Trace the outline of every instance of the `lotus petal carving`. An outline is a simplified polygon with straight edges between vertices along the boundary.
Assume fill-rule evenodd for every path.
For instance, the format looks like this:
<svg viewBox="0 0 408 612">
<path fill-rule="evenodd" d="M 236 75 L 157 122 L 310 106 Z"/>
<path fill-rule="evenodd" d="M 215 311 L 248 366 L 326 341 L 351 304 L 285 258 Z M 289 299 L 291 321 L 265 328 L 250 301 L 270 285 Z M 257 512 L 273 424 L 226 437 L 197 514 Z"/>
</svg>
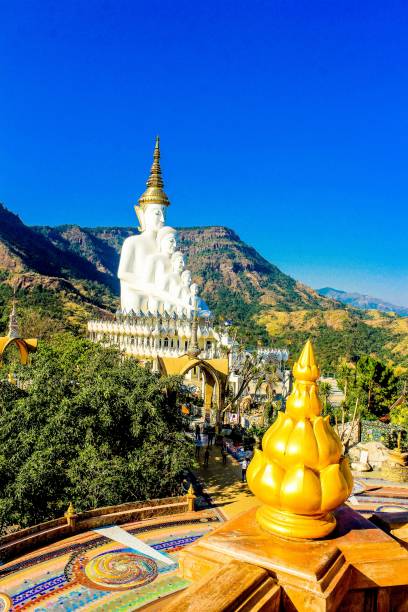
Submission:
<svg viewBox="0 0 408 612">
<path fill-rule="evenodd" d="M 247 471 L 247 478 L 250 489 L 269 510 L 257 513 L 258 520 L 265 529 L 282 535 L 282 512 L 289 537 L 296 537 L 297 524 L 299 537 L 321 537 L 328 534 L 335 527 L 335 518 L 330 513 L 348 498 L 353 488 L 353 480 L 347 459 L 342 458 L 342 445 L 340 439 L 331 426 L 329 416 L 321 417 L 321 403 L 318 397 L 316 379 L 319 374 L 318 368 L 314 361 L 313 351 L 309 342 L 305 347 L 299 360 L 293 369 L 296 379 L 293 391 L 287 401 L 286 413 L 279 412 L 277 419 L 265 434 L 262 443 L 263 451 L 256 451 Z"/>
</svg>

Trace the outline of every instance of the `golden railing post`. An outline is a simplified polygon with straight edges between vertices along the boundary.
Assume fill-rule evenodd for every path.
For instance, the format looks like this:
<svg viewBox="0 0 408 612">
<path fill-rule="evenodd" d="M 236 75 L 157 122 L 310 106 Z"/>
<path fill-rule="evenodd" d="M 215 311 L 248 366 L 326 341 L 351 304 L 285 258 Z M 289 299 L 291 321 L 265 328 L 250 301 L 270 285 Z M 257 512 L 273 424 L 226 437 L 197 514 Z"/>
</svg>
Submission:
<svg viewBox="0 0 408 612">
<path fill-rule="evenodd" d="M 71 500 L 69 504 L 68 508 L 64 515 L 67 521 L 68 526 L 70 527 L 72 531 L 74 531 L 76 527 L 76 523 L 78 515 L 77 514 Z"/>
<path fill-rule="evenodd" d="M 188 511 L 192 513 L 195 509 L 195 499 L 196 497 L 194 493 L 193 485 L 191 483 L 187 494 L 188 507 Z"/>
</svg>

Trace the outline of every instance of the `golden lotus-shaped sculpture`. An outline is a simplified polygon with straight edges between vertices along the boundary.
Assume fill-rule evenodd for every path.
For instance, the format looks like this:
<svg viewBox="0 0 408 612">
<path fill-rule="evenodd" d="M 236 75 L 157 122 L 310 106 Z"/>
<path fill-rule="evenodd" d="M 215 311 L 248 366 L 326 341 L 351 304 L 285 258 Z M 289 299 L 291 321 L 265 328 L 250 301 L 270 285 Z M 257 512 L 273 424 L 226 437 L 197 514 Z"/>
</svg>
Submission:
<svg viewBox="0 0 408 612">
<path fill-rule="evenodd" d="M 247 470 L 247 481 L 252 492 L 264 504 L 257 510 L 257 521 L 265 530 L 285 537 L 309 539 L 322 538 L 331 532 L 337 523 L 331 512 L 347 499 L 352 490 L 353 480 L 347 459 L 343 458 L 341 441 L 330 425 L 329 417 L 322 417 L 316 381 L 320 374 L 310 341 L 308 341 L 293 369 L 295 380 L 294 388 L 288 399 L 285 413 L 280 412 L 277 419 L 264 435 L 262 442 L 263 451 L 257 450 Z"/>
</svg>

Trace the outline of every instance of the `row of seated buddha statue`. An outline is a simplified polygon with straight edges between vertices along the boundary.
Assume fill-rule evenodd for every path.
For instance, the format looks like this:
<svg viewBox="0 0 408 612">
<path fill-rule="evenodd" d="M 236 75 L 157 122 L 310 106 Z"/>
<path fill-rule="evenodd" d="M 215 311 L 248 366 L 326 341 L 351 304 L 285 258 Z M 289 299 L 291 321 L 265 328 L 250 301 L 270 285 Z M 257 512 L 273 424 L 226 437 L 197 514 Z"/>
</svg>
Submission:
<svg viewBox="0 0 408 612">
<path fill-rule="evenodd" d="M 191 272 L 185 268 L 184 256 L 177 248 L 177 233 L 175 229 L 165 225 L 165 212 L 170 203 L 163 189 L 163 180 L 161 175 L 159 138 L 156 138 L 153 162 L 147 184 L 147 188 L 140 198 L 135 209 L 140 225 L 138 234 L 130 236 L 123 242 L 118 271 L 121 287 L 121 314 L 133 316 L 140 313 L 151 314 L 158 317 L 162 314 L 191 318 L 195 312 L 207 310 L 198 293 L 198 285 L 192 282 Z"/>
<path fill-rule="evenodd" d="M 177 250 L 176 233 L 174 228 L 162 225 L 164 217 L 161 205 L 150 205 L 145 211 L 146 228 L 141 234 L 128 237 L 123 244 L 118 275 L 121 281 L 121 307 L 122 313 L 135 313 L 139 312 L 159 314 L 168 313 L 175 313 L 179 316 L 191 317 L 192 313 L 199 307 L 198 285 L 191 282 L 191 272 L 185 268 L 184 254 Z"/>
</svg>

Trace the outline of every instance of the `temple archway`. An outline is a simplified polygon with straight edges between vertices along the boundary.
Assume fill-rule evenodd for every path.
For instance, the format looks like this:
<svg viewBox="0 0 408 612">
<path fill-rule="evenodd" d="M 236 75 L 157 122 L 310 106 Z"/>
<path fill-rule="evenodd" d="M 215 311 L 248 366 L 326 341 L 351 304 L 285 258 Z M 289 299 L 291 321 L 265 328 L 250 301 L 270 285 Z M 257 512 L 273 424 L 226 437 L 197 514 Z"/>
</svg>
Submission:
<svg viewBox="0 0 408 612">
<path fill-rule="evenodd" d="M 14 299 L 9 318 L 9 326 L 7 335 L 3 337 L 0 337 L 0 367 L 3 363 L 3 357 L 5 353 L 10 347 L 17 348 L 19 355 L 19 360 L 22 365 L 27 365 L 30 353 L 36 351 L 38 343 L 38 339 L 26 339 L 21 337 L 18 324 L 16 312 L 16 301 Z"/>
<path fill-rule="evenodd" d="M 203 395 L 204 403 L 205 417 L 208 418 L 215 403 L 216 411 L 216 420 L 219 424 L 224 404 L 227 379 L 229 371 L 228 358 L 210 359 L 202 359 L 189 357 L 187 354 L 177 358 L 169 358 L 163 357 L 158 359 L 160 372 L 165 375 L 179 375 L 184 376 L 190 371 L 195 368 L 199 368 L 203 373 L 204 377 L 204 391 Z"/>
</svg>

